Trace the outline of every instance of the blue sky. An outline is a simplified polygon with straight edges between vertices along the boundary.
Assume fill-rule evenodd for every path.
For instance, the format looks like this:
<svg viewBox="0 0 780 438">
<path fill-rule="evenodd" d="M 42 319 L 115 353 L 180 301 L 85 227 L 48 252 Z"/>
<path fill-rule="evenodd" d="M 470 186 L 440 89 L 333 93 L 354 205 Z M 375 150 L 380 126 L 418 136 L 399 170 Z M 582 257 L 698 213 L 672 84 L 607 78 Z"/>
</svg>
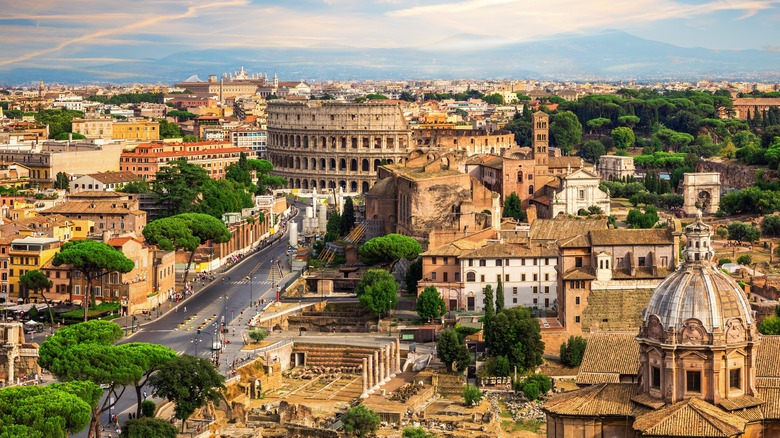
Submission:
<svg viewBox="0 0 780 438">
<path fill-rule="evenodd" d="M 380 48 L 414 47 L 432 50 L 470 48 L 550 38 L 562 33 L 594 33 L 606 29 L 622 30 L 641 37 L 687 47 L 704 47 L 714 49 L 762 49 L 780 52 L 780 0 L 465 0 L 294 0 L 282 1 L 260 0 L 133 0 L 117 1 L 95 0 L 0 0 L 0 34 L 4 43 L 0 55 L 0 71 L 20 67 L 66 67 L 76 62 L 83 66 L 161 57 L 189 50 L 211 48 L 342 46 Z"/>
</svg>

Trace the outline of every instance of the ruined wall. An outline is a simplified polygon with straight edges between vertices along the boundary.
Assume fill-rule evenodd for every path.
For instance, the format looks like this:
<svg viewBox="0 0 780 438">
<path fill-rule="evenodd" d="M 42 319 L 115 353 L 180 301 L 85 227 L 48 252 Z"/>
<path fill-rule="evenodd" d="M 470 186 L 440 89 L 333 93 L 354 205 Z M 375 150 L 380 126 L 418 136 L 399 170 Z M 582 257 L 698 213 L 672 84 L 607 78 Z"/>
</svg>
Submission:
<svg viewBox="0 0 780 438">
<path fill-rule="evenodd" d="M 722 188 L 741 189 L 746 188 L 754 184 L 756 180 L 756 171 L 763 170 L 765 179 L 773 180 L 778 178 L 777 171 L 758 166 L 748 166 L 738 162 L 737 160 L 727 160 L 720 158 L 700 159 L 696 166 L 696 172 L 715 172 L 720 173 L 720 183 Z"/>
</svg>

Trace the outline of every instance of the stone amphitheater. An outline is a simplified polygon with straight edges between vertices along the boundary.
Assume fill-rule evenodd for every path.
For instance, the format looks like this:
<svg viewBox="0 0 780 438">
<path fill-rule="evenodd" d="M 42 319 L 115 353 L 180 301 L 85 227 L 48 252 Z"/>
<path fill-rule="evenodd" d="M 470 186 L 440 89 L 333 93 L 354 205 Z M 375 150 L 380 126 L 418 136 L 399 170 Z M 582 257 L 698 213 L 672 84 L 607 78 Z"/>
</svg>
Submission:
<svg viewBox="0 0 780 438">
<path fill-rule="evenodd" d="M 412 134 L 401 109 L 397 104 L 379 102 L 357 103 L 343 103 L 331 101 L 310 101 L 304 102 L 270 101 L 267 108 L 268 140 L 267 150 L 268 158 L 274 165 L 274 174 L 285 178 L 289 181 L 288 188 L 299 189 L 328 189 L 343 188 L 347 193 L 366 193 L 376 180 L 377 170 L 380 165 L 396 163 L 404 159 L 412 142 Z"/>
</svg>

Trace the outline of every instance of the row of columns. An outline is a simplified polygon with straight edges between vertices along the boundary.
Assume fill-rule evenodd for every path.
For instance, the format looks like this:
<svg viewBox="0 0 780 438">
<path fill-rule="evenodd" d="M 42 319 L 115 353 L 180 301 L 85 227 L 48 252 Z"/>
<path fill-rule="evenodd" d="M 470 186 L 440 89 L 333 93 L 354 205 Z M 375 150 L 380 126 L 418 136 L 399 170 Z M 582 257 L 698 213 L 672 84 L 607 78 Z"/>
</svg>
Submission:
<svg viewBox="0 0 780 438">
<path fill-rule="evenodd" d="M 393 343 L 386 344 L 362 359 L 362 391 L 361 398 L 366 398 L 377 390 L 382 385 L 390 381 L 396 374 L 401 372 L 400 355 L 400 342 L 397 338 Z"/>
</svg>

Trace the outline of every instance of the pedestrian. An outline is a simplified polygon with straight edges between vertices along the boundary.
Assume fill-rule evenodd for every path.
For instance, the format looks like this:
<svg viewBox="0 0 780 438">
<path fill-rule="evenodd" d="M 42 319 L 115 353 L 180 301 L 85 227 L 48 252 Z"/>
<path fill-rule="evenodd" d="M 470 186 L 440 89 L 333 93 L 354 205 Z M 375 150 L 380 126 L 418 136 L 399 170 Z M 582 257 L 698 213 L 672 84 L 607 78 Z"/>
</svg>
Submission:
<svg viewBox="0 0 780 438">
<path fill-rule="evenodd" d="M 187 308 L 188 307 L 184 306 L 183 311 L 185 313 L 187 313 Z"/>
<path fill-rule="evenodd" d="M 145 390 L 143 393 L 143 400 L 145 401 L 147 398 L 147 393 Z"/>
</svg>

